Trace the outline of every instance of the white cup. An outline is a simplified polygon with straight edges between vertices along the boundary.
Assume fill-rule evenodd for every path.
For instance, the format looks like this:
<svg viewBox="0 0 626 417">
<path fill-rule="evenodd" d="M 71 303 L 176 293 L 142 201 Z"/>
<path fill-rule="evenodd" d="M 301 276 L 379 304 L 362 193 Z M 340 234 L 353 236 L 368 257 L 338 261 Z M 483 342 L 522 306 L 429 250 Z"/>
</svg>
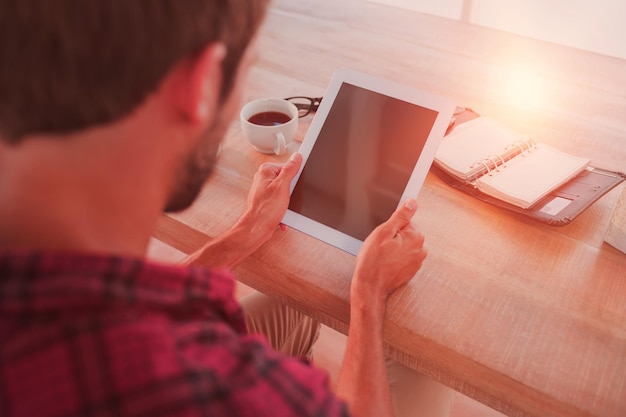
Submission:
<svg viewBox="0 0 626 417">
<path fill-rule="evenodd" d="M 275 98 L 264 98 L 255 100 L 248 103 L 243 107 L 240 113 L 240 119 L 243 133 L 246 138 L 257 151 L 267 154 L 273 154 L 280 155 L 286 152 L 287 146 L 293 139 L 296 133 L 298 125 L 298 110 L 294 104 L 286 100 Z"/>
</svg>

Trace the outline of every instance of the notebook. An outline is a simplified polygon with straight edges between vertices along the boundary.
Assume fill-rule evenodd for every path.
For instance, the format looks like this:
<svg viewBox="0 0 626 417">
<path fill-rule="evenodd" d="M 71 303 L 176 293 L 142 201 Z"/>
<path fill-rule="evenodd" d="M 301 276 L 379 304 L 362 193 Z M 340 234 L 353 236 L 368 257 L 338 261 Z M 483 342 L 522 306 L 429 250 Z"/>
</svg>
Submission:
<svg viewBox="0 0 626 417">
<path fill-rule="evenodd" d="M 463 182 L 468 183 L 483 193 L 523 209 L 528 209 L 589 167 L 590 159 L 572 155 L 536 141 L 501 125 L 491 118 L 482 116 L 458 125 L 442 142 L 435 156 L 434 163 L 448 173 Z"/>
</svg>

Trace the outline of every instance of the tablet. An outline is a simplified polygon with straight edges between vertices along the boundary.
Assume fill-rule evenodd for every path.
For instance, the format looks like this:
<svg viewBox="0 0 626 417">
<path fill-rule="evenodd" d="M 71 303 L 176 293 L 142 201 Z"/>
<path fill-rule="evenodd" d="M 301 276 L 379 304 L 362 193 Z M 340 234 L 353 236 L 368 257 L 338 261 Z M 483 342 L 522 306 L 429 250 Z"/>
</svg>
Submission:
<svg viewBox="0 0 626 417">
<path fill-rule="evenodd" d="M 356 255 L 364 240 L 376 226 L 386 221 L 399 205 L 408 198 L 417 196 L 433 161 L 435 153 L 452 117 L 455 106 L 452 101 L 396 83 L 352 70 L 341 68 L 335 73 L 300 148 L 304 160 L 300 170 L 292 182 L 290 202 L 282 223 L 352 254 Z"/>
</svg>

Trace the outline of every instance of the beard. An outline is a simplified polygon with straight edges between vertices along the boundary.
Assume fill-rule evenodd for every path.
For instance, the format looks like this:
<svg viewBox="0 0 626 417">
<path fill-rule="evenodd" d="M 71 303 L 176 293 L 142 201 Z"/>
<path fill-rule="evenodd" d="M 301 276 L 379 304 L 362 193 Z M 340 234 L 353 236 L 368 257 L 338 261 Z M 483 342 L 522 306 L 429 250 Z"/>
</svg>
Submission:
<svg viewBox="0 0 626 417">
<path fill-rule="evenodd" d="M 191 150 L 187 157 L 181 164 L 177 173 L 173 191 L 164 208 L 164 212 L 178 212 L 186 209 L 191 206 L 199 194 L 204 184 L 213 171 L 219 150 L 221 140 L 226 131 L 225 124 L 222 118 L 219 116 L 215 123 L 207 128 L 201 135 L 195 148 Z"/>
</svg>

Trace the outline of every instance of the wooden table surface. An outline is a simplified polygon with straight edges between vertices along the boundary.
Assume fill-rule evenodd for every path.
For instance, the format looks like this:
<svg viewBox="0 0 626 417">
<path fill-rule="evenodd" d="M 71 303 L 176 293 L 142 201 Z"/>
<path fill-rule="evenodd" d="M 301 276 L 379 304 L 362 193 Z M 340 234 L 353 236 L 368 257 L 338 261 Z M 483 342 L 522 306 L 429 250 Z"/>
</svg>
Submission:
<svg viewBox="0 0 626 417">
<path fill-rule="evenodd" d="M 626 417 L 626 256 L 603 242 L 613 210 L 625 186 L 619 185 L 565 227 L 552 227 L 497 209 L 449 187 L 430 173 L 418 198 L 419 208 L 414 222 L 425 234 L 429 257 L 414 279 L 390 298 L 384 338 L 390 355 L 426 374 L 510 416 L 577 416 Z M 433 93 L 443 95 L 539 140 L 571 153 L 592 158 L 592 165 L 626 172 L 626 61 L 616 59 L 454 21 L 357 0 L 276 0 L 259 38 L 260 58 L 246 84 L 244 100 L 270 96 L 322 96 L 335 69 L 344 66 L 381 76 Z M 279 298 L 345 333 L 349 320 L 349 286 L 355 258 L 292 229 L 274 234 L 274 238 L 235 271 L 240 281 Z M 217 170 L 192 208 L 181 214 L 163 216 L 154 237 L 188 254 L 228 228 L 240 214 L 255 170 L 263 161 L 283 161 L 287 158 L 258 154 L 243 138 L 237 120 L 226 137 Z M 538 86 L 535 96 L 523 98 L 526 91 L 512 93 L 521 74 L 529 74 Z M 303 139 L 311 117 L 301 119 L 297 139 Z"/>
</svg>

